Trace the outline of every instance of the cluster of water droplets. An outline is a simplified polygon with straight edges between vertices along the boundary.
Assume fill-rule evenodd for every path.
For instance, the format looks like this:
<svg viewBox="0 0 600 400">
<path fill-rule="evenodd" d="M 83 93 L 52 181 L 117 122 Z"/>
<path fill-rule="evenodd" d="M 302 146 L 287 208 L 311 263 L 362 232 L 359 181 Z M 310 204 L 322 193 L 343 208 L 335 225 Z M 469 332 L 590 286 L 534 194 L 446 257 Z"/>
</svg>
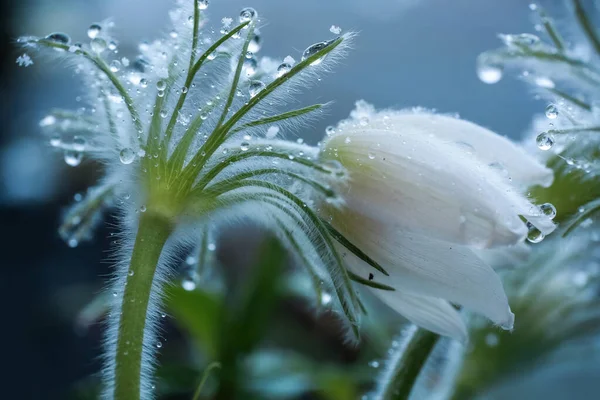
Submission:
<svg viewBox="0 0 600 400">
<path fill-rule="evenodd" d="M 540 205 L 537 210 L 531 210 L 531 215 L 543 215 L 553 220 L 556 217 L 557 213 L 555 206 L 550 203 L 545 203 Z M 527 222 L 528 233 L 527 236 L 527 240 L 532 243 L 538 243 L 542 241 L 545 237 L 544 233 L 543 233 L 531 223 Z"/>
</svg>

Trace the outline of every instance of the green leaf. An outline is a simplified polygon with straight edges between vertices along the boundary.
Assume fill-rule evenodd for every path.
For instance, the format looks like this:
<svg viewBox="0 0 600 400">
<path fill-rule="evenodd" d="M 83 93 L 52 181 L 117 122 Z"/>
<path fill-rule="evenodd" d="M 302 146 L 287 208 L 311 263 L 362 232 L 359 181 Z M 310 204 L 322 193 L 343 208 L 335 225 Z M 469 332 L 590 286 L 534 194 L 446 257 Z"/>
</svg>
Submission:
<svg viewBox="0 0 600 400">
<path fill-rule="evenodd" d="M 284 120 L 294 118 L 310 113 L 323 107 L 323 104 L 315 104 L 310 106 L 303 108 L 268 117 L 250 122 L 243 125 L 231 131 L 231 134 L 247 129 L 263 125 L 276 123 Z"/>
<path fill-rule="evenodd" d="M 569 221 L 567 227 L 562 235 L 562 237 L 565 237 L 572 233 L 579 225 L 589 218 L 590 218 L 600 211 L 600 198 L 590 202 L 583 206 L 583 212 L 574 215 L 570 222 Z"/>
<path fill-rule="evenodd" d="M 297 399 L 314 393 L 318 393 L 319 398 L 334 400 L 354 400 L 358 398 L 358 385 L 368 383 L 368 376 L 363 369 L 313 361 L 295 352 L 276 350 L 263 350 L 252 355 L 245 361 L 245 386 L 260 399 Z"/>
<path fill-rule="evenodd" d="M 377 391 L 374 398 L 385 400 L 407 400 L 410 396 L 414 388 L 417 378 L 439 339 L 439 335 L 413 326 L 411 326 L 406 329 L 401 338 L 393 353 L 385 364 L 380 375 L 378 385 Z"/>
<path fill-rule="evenodd" d="M 330 224 L 326 220 L 321 219 L 323 223 L 327 228 L 332 237 L 359 258 L 378 271 L 382 273 L 387 276 L 389 276 L 389 274 L 380 264 L 375 261 L 351 242 L 346 238 Z"/>
<path fill-rule="evenodd" d="M 281 277 L 286 259 L 286 251 L 277 239 L 270 237 L 261 245 L 253 273 L 248 282 L 231 300 L 232 303 L 228 313 L 223 314 L 220 336 L 222 340 L 218 359 L 222 367 L 220 374 L 221 378 L 217 398 L 227 399 L 232 398 L 244 398 L 240 393 L 242 389 L 239 382 L 242 378 L 238 363 L 240 357 L 251 352 L 263 337 L 264 332 L 268 329 L 273 310 L 279 302 Z"/>
<path fill-rule="evenodd" d="M 182 287 L 173 285 L 168 287 L 165 295 L 167 312 L 172 315 L 176 323 L 182 330 L 186 331 L 200 349 L 212 359 L 216 359 L 218 354 L 217 351 L 220 345 L 220 337 L 218 333 L 218 325 L 223 312 L 222 300 L 217 296 L 208 292 L 204 292 L 200 290 L 186 291 Z"/>
<path fill-rule="evenodd" d="M 595 50 L 597 54 L 600 54 L 600 39 L 597 34 L 595 25 L 590 19 L 587 14 L 580 0 L 572 0 L 573 5 L 575 10 L 576 17 L 578 21 L 580 26 L 588 39 L 590 43 Z"/>
<path fill-rule="evenodd" d="M 192 82 L 195 76 L 202 66 L 210 54 L 216 51 L 223 43 L 236 34 L 242 29 L 250 23 L 248 21 L 239 25 L 220 38 L 202 54 L 192 67 L 192 62 L 195 51 L 193 51 L 191 56 L 190 65 L 184 86 L 189 89 Z M 165 142 L 167 146 L 169 144 L 176 121 L 179 110 L 181 110 L 189 91 L 186 92 L 182 91 L 179 98 L 165 132 Z M 194 21 L 194 32 L 196 32 L 196 27 L 197 19 L 195 14 Z M 194 39 L 196 39 L 196 35 L 194 35 Z"/>
</svg>

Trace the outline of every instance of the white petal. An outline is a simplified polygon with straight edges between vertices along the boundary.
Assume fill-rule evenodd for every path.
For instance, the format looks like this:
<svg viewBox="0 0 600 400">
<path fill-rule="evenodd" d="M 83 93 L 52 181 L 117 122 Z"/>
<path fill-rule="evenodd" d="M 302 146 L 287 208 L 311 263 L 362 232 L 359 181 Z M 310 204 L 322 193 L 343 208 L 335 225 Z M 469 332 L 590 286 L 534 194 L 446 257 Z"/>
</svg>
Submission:
<svg viewBox="0 0 600 400">
<path fill-rule="evenodd" d="M 378 296 L 387 304 L 396 311 L 412 322 L 421 327 L 444 336 L 448 336 L 465 343 L 468 337 L 466 327 L 459 313 L 446 301 L 436 298 L 406 293 L 401 291 L 391 292 L 376 291 Z"/>
<path fill-rule="evenodd" d="M 390 276 L 386 276 L 372 268 L 349 252 L 344 252 L 346 265 L 354 272 L 363 277 L 368 278 L 373 274 L 373 280 L 390 286 L 400 291 L 440 298 L 462 305 L 468 309 L 482 314 L 505 329 L 512 329 L 514 316 L 510 310 L 501 280 L 491 267 L 486 264 L 467 248 L 459 245 L 438 241 L 408 232 L 387 230 L 384 225 L 365 219 L 346 220 L 341 228 L 334 218 L 333 224 L 352 242 L 386 269 Z"/>
<path fill-rule="evenodd" d="M 472 251 L 487 264 L 495 269 L 500 268 L 513 268 L 527 261 L 531 253 L 531 247 L 523 243 L 519 243 L 519 244 L 512 246 L 481 250 L 477 249 L 473 249 Z"/>
<path fill-rule="evenodd" d="M 434 135 L 450 144 L 458 144 L 467 148 L 482 162 L 487 165 L 505 171 L 515 182 L 524 186 L 530 186 L 537 184 L 548 187 L 553 181 L 553 172 L 530 155 L 522 148 L 510 140 L 476 124 L 450 116 L 442 115 L 420 110 L 414 110 L 398 111 L 386 110 L 376 113 L 368 106 L 361 102 L 356 106 L 364 111 L 364 118 L 368 118 L 370 127 L 376 129 L 392 129 L 409 130 L 422 136 Z M 354 111 L 355 117 L 361 114 Z"/>
<path fill-rule="evenodd" d="M 350 208 L 385 222 L 407 228 L 412 231 L 444 240 L 483 248 L 510 245 L 523 240 L 527 233 L 526 225 L 517 216 L 537 213 L 537 208 L 521 195 L 503 177 L 460 147 L 445 143 L 434 135 L 423 136 L 420 132 L 410 132 L 410 130 L 386 130 L 358 126 L 346 127 L 339 135 L 332 138 L 326 143 L 326 148 L 349 170 L 350 182 L 344 198 Z M 554 226 L 549 218 L 545 218 L 549 225 Z"/>
</svg>

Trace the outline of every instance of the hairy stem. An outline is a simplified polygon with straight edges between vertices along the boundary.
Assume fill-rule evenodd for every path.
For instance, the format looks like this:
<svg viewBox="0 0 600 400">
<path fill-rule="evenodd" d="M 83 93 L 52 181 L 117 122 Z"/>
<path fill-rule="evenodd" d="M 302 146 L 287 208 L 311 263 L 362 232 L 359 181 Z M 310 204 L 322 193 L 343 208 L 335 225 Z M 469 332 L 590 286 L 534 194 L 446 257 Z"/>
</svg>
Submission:
<svg viewBox="0 0 600 400">
<path fill-rule="evenodd" d="M 172 231 L 172 225 L 166 220 L 151 214 L 143 214 L 140 218 L 139 225 L 128 274 L 127 284 L 125 285 L 118 331 L 116 354 L 114 400 L 141 400 L 141 381 L 143 344 L 147 318 L 147 311 L 156 269 L 163 247 Z"/>
<path fill-rule="evenodd" d="M 439 335 L 422 329 L 413 328 L 404 339 L 405 343 L 403 343 L 398 352 L 398 355 L 393 357 L 390 364 L 379 394 L 380 398 L 384 400 L 405 400 L 409 398 L 412 392 L 418 377 L 439 338 Z"/>
</svg>

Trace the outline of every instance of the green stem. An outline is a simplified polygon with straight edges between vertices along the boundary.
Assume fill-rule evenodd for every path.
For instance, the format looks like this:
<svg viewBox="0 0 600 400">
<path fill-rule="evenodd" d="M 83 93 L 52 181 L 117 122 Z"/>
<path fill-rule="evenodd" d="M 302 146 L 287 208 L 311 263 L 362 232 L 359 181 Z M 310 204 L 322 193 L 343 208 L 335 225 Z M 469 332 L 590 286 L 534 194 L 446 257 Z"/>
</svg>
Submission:
<svg viewBox="0 0 600 400">
<path fill-rule="evenodd" d="M 578 21 L 582 29 L 596 52 L 596 53 L 600 54 L 600 39 L 591 20 L 588 18 L 587 14 L 582 5 L 581 0 L 573 0 L 573 5 L 575 9 L 575 13 Z"/>
<path fill-rule="evenodd" d="M 416 331 L 405 338 L 407 342 L 403 346 L 399 346 L 399 354 L 390 360 L 391 364 L 387 366 L 388 370 L 378 394 L 382 400 L 404 400 L 409 398 L 419 375 L 439 339 L 439 335 L 422 329 L 416 329 Z"/>
<path fill-rule="evenodd" d="M 141 380 L 143 343 L 146 325 L 148 306 L 156 269 L 163 247 L 172 231 L 172 227 L 169 221 L 152 214 L 143 214 L 140 218 L 138 230 L 126 283 L 121 308 L 116 351 L 115 382 L 114 400 L 139 400 L 141 395 Z"/>
<path fill-rule="evenodd" d="M 212 370 L 216 368 L 221 368 L 221 364 L 218 362 L 211 362 L 206 368 L 203 374 L 200 382 L 196 390 L 192 399 L 193 400 L 199 400 L 203 388 Z"/>
</svg>

